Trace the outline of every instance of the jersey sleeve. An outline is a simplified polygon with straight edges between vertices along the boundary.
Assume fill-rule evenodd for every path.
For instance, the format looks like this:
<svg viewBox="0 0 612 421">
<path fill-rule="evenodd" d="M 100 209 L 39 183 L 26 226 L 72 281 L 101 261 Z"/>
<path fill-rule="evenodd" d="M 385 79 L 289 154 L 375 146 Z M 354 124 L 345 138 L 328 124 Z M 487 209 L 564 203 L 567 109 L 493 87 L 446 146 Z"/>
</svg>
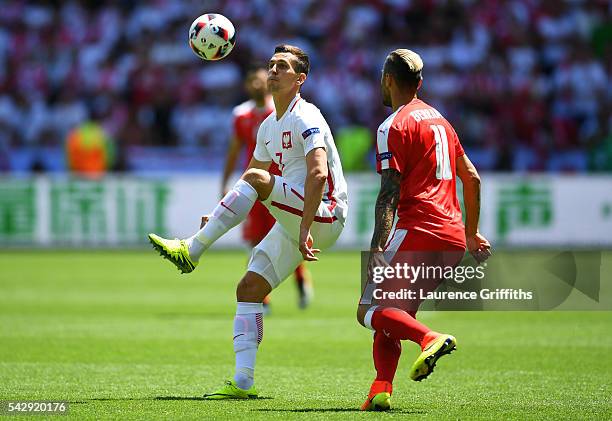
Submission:
<svg viewBox="0 0 612 421">
<path fill-rule="evenodd" d="M 391 125 L 386 128 L 380 128 L 377 132 L 376 157 L 376 169 L 379 174 L 386 169 L 394 169 L 401 173 L 402 173 L 405 165 L 405 158 L 402 152 L 406 149 L 404 144 L 405 140 L 403 133 L 395 125 Z"/>
<path fill-rule="evenodd" d="M 328 126 L 320 112 L 317 109 L 317 112 L 313 112 L 306 116 L 301 116 L 297 119 L 296 126 L 296 131 L 299 138 L 303 142 L 304 148 L 304 154 L 305 156 L 312 150 L 316 148 L 326 148 L 325 137 L 325 133 L 328 129 Z"/>
<path fill-rule="evenodd" d="M 257 132 L 256 145 L 253 154 L 253 158 L 259 161 L 267 162 L 268 161 L 273 161 L 266 146 L 264 142 L 263 133 L 264 131 L 261 125 Z"/>
</svg>

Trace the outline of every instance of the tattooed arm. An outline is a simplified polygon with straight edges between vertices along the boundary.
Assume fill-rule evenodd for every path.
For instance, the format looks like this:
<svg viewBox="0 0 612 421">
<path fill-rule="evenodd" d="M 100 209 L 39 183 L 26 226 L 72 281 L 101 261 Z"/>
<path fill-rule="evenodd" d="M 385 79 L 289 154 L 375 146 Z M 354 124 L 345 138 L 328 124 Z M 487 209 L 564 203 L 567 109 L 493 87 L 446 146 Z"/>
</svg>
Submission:
<svg viewBox="0 0 612 421">
<path fill-rule="evenodd" d="M 371 251 L 382 251 L 390 234 L 399 200 L 400 192 L 400 185 L 401 175 L 396 169 L 386 169 L 381 171 L 381 187 L 377 199 L 375 209 L 375 225 L 371 243 Z"/>
</svg>

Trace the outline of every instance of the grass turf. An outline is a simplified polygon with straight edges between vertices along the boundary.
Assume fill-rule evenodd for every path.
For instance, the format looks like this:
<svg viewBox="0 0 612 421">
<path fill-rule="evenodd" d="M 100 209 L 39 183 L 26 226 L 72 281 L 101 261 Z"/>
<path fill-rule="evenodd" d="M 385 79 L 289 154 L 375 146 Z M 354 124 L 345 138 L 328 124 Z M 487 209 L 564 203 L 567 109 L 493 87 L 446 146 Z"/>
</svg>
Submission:
<svg viewBox="0 0 612 421">
<path fill-rule="evenodd" d="M 199 400 L 202 394 L 217 389 L 233 372 L 232 327 L 235 285 L 243 271 L 247 255 L 239 252 L 212 252 L 194 274 L 181 276 L 153 252 L 76 252 L 14 251 L 0 253 L 0 400 L 68 400 L 72 419 L 363 419 L 376 417 L 446 419 L 611 419 L 612 338 L 609 334 L 612 313 L 598 312 L 423 312 L 421 319 L 435 329 L 457 335 L 459 351 L 441 359 L 435 373 L 421 384 L 410 381 L 406 374 L 418 351 L 416 345 L 406 342 L 394 387 L 393 410 L 385 415 L 358 412 L 374 374 L 371 359 L 371 333 L 357 325 L 353 314 L 359 293 L 359 253 L 328 253 L 310 267 L 316 282 L 316 300 L 307 311 L 298 311 L 296 290 L 289 279 L 272 295 L 272 316 L 266 317 L 264 339 L 258 355 L 256 381 L 262 400 L 213 402 Z"/>
</svg>

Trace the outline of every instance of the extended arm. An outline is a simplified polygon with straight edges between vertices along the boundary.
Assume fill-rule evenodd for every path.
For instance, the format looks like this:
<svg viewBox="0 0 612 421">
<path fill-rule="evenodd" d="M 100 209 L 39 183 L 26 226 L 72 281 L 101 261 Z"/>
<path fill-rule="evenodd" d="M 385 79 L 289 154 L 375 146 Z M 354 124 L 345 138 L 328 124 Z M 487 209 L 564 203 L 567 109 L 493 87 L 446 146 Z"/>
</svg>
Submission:
<svg viewBox="0 0 612 421">
<path fill-rule="evenodd" d="M 310 235 L 310 229 L 323 196 L 325 183 L 328 175 L 327 158 L 327 154 L 325 148 L 315 148 L 306 155 L 307 172 L 305 181 L 303 214 L 300 229 L 300 238 L 299 247 L 305 260 L 318 260 L 314 254 L 319 251 L 316 249 L 312 249 L 312 238 Z"/>
<path fill-rule="evenodd" d="M 466 214 L 465 231 L 466 239 L 466 243 L 468 250 L 479 263 L 485 260 L 491 255 L 490 245 L 486 238 L 479 233 L 478 229 L 480 210 L 480 178 L 476 169 L 467 156 L 463 155 L 457 158 L 456 169 L 456 173 L 461 180 L 463 185 L 463 195 Z"/>
</svg>

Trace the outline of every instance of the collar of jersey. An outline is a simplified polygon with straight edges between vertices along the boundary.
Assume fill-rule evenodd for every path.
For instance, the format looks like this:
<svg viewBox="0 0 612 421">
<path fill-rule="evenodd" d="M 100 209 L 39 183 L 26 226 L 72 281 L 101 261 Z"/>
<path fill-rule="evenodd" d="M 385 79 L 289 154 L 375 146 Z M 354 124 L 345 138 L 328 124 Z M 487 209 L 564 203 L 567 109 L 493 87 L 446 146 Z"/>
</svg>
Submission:
<svg viewBox="0 0 612 421">
<path fill-rule="evenodd" d="M 298 100 L 301 98 L 300 94 L 298 93 L 290 103 L 284 113 L 279 119 L 277 115 L 276 121 L 281 121 L 292 109 L 292 108 L 297 101 Z"/>
</svg>

